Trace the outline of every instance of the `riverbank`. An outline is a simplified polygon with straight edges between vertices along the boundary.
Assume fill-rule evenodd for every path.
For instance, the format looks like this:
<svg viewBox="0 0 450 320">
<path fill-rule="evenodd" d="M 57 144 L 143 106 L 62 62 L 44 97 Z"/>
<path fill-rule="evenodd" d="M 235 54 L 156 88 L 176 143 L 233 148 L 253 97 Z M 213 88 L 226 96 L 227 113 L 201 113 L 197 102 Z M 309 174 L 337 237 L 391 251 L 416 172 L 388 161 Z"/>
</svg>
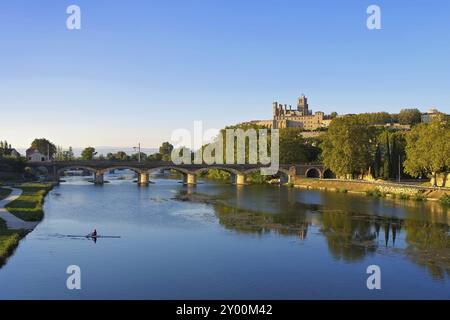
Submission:
<svg viewBox="0 0 450 320">
<path fill-rule="evenodd" d="M 0 187 L 0 267 L 4 265 L 9 256 L 13 253 L 22 238 L 24 238 L 29 231 L 34 229 L 38 223 L 43 219 L 43 208 L 44 198 L 53 187 L 53 184 L 18 184 L 15 189 Z"/>
<path fill-rule="evenodd" d="M 308 189 L 312 189 L 337 192 L 342 193 L 350 193 L 359 194 L 376 197 L 385 197 L 406 199 L 421 201 L 438 201 L 450 195 L 450 189 L 435 189 L 422 186 L 410 185 L 405 185 L 390 183 L 381 183 L 361 181 L 328 180 L 316 179 L 309 179 L 296 177 L 291 185 L 294 187 Z"/>
<path fill-rule="evenodd" d="M 10 195 L 11 191 L 10 189 L 2 188 L 0 186 L 0 201 L 4 199 Z"/>
<path fill-rule="evenodd" d="M 50 183 L 26 183 L 14 186 L 22 190 L 22 194 L 15 200 L 11 202 L 5 206 L 8 211 L 19 219 L 30 222 L 38 222 L 42 220 L 44 215 L 43 208 L 44 201 L 45 197 L 54 185 Z"/>
<path fill-rule="evenodd" d="M 12 230 L 8 229 L 6 223 L 0 219 L 0 268 L 4 265 L 7 259 L 14 251 L 18 245 L 20 240 L 28 233 L 24 229 L 16 230 Z"/>
</svg>

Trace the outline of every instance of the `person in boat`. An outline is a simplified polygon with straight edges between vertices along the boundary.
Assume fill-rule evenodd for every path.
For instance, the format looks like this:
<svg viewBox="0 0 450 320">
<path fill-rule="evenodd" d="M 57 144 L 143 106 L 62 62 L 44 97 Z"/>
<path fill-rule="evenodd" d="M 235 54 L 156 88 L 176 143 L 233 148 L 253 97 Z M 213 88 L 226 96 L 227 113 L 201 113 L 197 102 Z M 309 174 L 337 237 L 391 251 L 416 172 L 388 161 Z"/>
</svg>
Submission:
<svg viewBox="0 0 450 320">
<path fill-rule="evenodd" d="M 95 228 L 94 230 L 91 234 L 90 236 L 94 238 L 97 237 L 97 231 Z"/>
</svg>

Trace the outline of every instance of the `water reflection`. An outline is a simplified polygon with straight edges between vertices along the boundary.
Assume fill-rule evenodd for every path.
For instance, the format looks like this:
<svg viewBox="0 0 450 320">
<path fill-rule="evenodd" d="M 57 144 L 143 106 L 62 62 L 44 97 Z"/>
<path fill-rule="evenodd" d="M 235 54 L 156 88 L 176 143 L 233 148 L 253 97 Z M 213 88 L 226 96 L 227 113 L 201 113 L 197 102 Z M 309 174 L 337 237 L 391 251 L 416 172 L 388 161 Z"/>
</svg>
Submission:
<svg viewBox="0 0 450 320">
<path fill-rule="evenodd" d="M 289 236 L 295 236 L 302 241 L 307 240 L 310 228 L 315 228 L 325 237 L 329 252 L 334 259 L 352 262 L 360 261 L 377 253 L 400 254 L 405 256 L 415 263 L 427 269 L 433 279 L 442 280 L 450 276 L 450 233 L 448 209 L 437 203 L 422 203 L 398 200 L 374 199 L 361 196 L 345 195 L 329 192 L 300 191 L 295 189 L 254 187 L 236 187 L 233 193 L 228 189 L 217 187 L 214 191 L 202 189 L 195 194 L 191 191 L 188 195 L 190 200 L 208 203 L 212 205 L 221 225 L 227 229 L 241 233 L 266 234 L 271 233 Z"/>
</svg>

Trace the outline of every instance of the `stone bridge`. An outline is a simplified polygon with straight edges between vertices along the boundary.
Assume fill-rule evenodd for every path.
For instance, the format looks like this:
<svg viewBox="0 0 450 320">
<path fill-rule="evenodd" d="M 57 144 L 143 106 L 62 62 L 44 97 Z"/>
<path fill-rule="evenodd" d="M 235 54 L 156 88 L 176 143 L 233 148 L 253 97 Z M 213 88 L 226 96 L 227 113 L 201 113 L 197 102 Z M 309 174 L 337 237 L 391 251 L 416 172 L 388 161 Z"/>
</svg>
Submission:
<svg viewBox="0 0 450 320">
<path fill-rule="evenodd" d="M 149 184 L 149 177 L 150 173 L 163 170 L 173 170 L 182 174 L 184 183 L 190 185 L 195 185 L 200 174 L 209 170 L 214 169 L 225 171 L 231 174 L 232 183 L 239 185 L 245 184 L 248 175 L 261 169 L 268 166 L 247 164 L 242 165 L 236 164 L 221 164 L 215 165 L 199 164 L 188 164 L 176 165 L 172 162 L 150 161 L 139 162 L 137 161 L 114 161 L 100 160 L 84 161 L 79 160 L 75 161 L 30 162 L 26 165 L 35 173 L 39 173 L 56 182 L 60 182 L 60 176 L 64 171 L 80 169 L 89 171 L 93 173 L 95 184 L 104 184 L 104 174 L 117 169 L 128 169 L 137 173 L 138 177 L 138 184 L 143 185 Z M 332 178 L 332 173 L 321 164 L 280 164 L 279 171 L 280 180 L 287 183 L 291 182 L 294 176 L 299 176 L 314 178 Z"/>
</svg>

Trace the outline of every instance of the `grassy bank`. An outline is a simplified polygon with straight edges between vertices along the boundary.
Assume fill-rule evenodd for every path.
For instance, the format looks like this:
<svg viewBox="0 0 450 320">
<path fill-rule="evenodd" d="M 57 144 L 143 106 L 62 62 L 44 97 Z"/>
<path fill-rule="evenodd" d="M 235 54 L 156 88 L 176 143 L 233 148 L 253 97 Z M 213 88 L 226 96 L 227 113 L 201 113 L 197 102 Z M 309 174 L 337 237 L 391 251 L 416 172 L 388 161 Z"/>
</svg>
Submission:
<svg viewBox="0 0 450 320">
<path fill-rule="evenodd" d="M 11 192 L 11 190 L 9 189 L 1 188 L 0 186 L 0 200 L 2 200 L 6 198 Z"/>
<path fill-rule="evenodd" d="M 18 199 L 8 204 L 6 208 L 9 212 L 21 219 L 25 221 L 41 221 L 44 215 L 43 210 L 44 199 L 48 192 L 52 189 L 53 185 L 45 183 L 27 183 L 18 185 L 15 187 L 22 189 L 23 193 Z"/>
<path fill-rule="evenodd" d="M 24 230 L 9 230 L 6 225 L 4 221 L 0 219 L 0 267 L 3 266 L 7 259 L 13 252 L 18 245 L 20 240 L 27 234 Z"/>
</svg>

